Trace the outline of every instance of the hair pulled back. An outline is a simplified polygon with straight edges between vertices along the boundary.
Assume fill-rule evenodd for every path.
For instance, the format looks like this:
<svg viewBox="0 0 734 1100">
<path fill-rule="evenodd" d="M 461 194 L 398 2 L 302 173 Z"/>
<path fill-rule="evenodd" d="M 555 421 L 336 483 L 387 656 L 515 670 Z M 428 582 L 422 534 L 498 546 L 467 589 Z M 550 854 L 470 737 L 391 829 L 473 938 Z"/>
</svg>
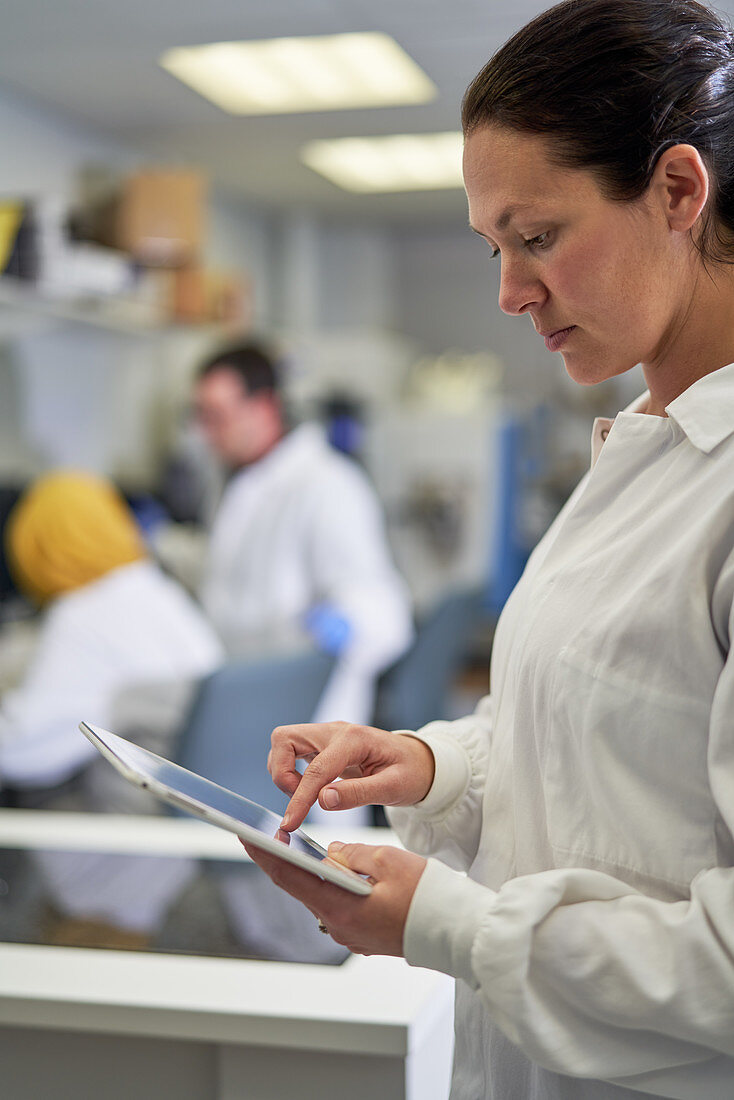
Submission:
<svg viewBox="0 0 734 1100">
<path fill-rule="evenodd" d="M 462 124 L 465 136 L 490 122 L 515 130 L 546 135 L 552 143 L 553 154 L 559 165 L 592 170 L 606 195 L 621 202 L 639 199 L 649 185 L 657 160 L 666 149 L 683 142 L 698 149 L 710 173 L 710 191 L 698 246 L 704 260 L 734 263 L 734 38 L 731 27 L 721 16 L 694 0 L 565 0 L 527 24 L 501 47 L 471 83 L 462 103 Z"/>
</svg>

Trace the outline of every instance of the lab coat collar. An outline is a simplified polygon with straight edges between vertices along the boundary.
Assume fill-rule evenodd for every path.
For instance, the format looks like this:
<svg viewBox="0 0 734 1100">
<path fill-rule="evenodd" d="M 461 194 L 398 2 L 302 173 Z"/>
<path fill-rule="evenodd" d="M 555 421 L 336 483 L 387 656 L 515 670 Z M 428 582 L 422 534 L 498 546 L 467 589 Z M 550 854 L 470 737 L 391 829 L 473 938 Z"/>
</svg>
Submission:
<svg viewBox="0 0 734 1100">
<path fill-rule="evenodd" d="M 734 364 L 729 364 L 699 379 L 666 407 L 667 414 L 683 431 L 696 448 L 707 455 L 734 432 Z"/>
<path fill-rule="evenodd" d="M 285 435 L 264 459 L 274 467 L 287 466 L 301 462 L 307 457 L 323 449 L 325 445 L 325 438 L 323 430 L 320 425 L 314 422 L 307 422 L 297 426 Z"/>
<path fill-rule="evenodd" d="M 246 480 L 248 484 L 257 479 L 274 476 L 278 477 L 281 472 L 287 473 L 290 469 L 303 463 L 326 448 L 326 439 L 322 427 L 315 422 L 306 422 L 296 427 L 289 432 L 264 456 L 258 461 L 237 471 L 230 481 L 239 483 Z"/>
<path fill-rule="evenodd" d="M 669 404 L 665 410 L 669 418 L 678 425 L 693 445 L 703 453 L 708 454 L 734 432 L 734 363 L 714 371 L 698 380 Z M 614 420 L 598 417 L 593 423 L 591 446 L 591 466 L 595 465 Z M 623 413 L 644 413 L 649 400 L 649 391 L 646 391 L 624 409 Z"/>
</svg>

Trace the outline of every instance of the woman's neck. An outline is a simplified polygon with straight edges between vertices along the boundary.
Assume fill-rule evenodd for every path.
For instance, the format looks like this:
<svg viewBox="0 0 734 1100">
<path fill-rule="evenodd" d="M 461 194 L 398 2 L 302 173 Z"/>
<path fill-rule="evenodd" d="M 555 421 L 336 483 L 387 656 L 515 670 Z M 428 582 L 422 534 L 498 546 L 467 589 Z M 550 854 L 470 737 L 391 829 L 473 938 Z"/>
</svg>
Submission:
<svg viewBox="0 0 734 1100">
<path fill-rule="evenodd" d="M 665 408 L 697 380 L 734 361 L 734 265 L 718 265 L 709 273 L 702 268 L 695 282 L 689 299 L 676 325 L 672 326 L 665 347 L 656 359 L 642 365 L 650 396 L 646 412 L 653 415 L 666 416 Z"/>
</svg>

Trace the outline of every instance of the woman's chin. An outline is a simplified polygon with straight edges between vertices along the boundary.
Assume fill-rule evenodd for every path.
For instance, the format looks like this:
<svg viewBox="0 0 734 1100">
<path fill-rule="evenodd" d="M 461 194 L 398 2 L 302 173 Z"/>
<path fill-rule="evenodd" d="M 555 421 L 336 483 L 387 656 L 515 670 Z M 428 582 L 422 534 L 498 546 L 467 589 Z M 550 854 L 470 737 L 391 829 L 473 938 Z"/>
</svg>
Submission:
<svg viewBox="0 0 734 1100">
<path fill-rule="evenodd" d="M 625 373 L 637 364 L 617 361 L 604 362 L 599 359 L 564 351 L 561 352 L 567 374 L 576 383 L 583 386 L 592 386 L 606 381 Z"/>
</svg>

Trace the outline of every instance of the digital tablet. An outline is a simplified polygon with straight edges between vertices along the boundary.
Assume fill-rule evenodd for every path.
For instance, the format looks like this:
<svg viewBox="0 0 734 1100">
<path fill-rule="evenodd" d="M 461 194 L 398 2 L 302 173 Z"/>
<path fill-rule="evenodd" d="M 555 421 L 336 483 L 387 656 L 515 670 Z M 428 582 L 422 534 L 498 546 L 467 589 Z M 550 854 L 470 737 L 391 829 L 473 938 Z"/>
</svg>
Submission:
<svg viewBox="0 0 734 1100">
<path fill-rule="evenodd" d="M 127 779 L 162 800 L 210 823 L 230 831 L 250 843 L 353 893 L 367 895 L 373 889 L 366 879 L 330 859 L 326 850 L 299 829 L 289 834 L 280 828 L 280 815 L 242 796 L 112 733 L 83 721 L 78 728 L 111 764 Z"/>
</svg>

